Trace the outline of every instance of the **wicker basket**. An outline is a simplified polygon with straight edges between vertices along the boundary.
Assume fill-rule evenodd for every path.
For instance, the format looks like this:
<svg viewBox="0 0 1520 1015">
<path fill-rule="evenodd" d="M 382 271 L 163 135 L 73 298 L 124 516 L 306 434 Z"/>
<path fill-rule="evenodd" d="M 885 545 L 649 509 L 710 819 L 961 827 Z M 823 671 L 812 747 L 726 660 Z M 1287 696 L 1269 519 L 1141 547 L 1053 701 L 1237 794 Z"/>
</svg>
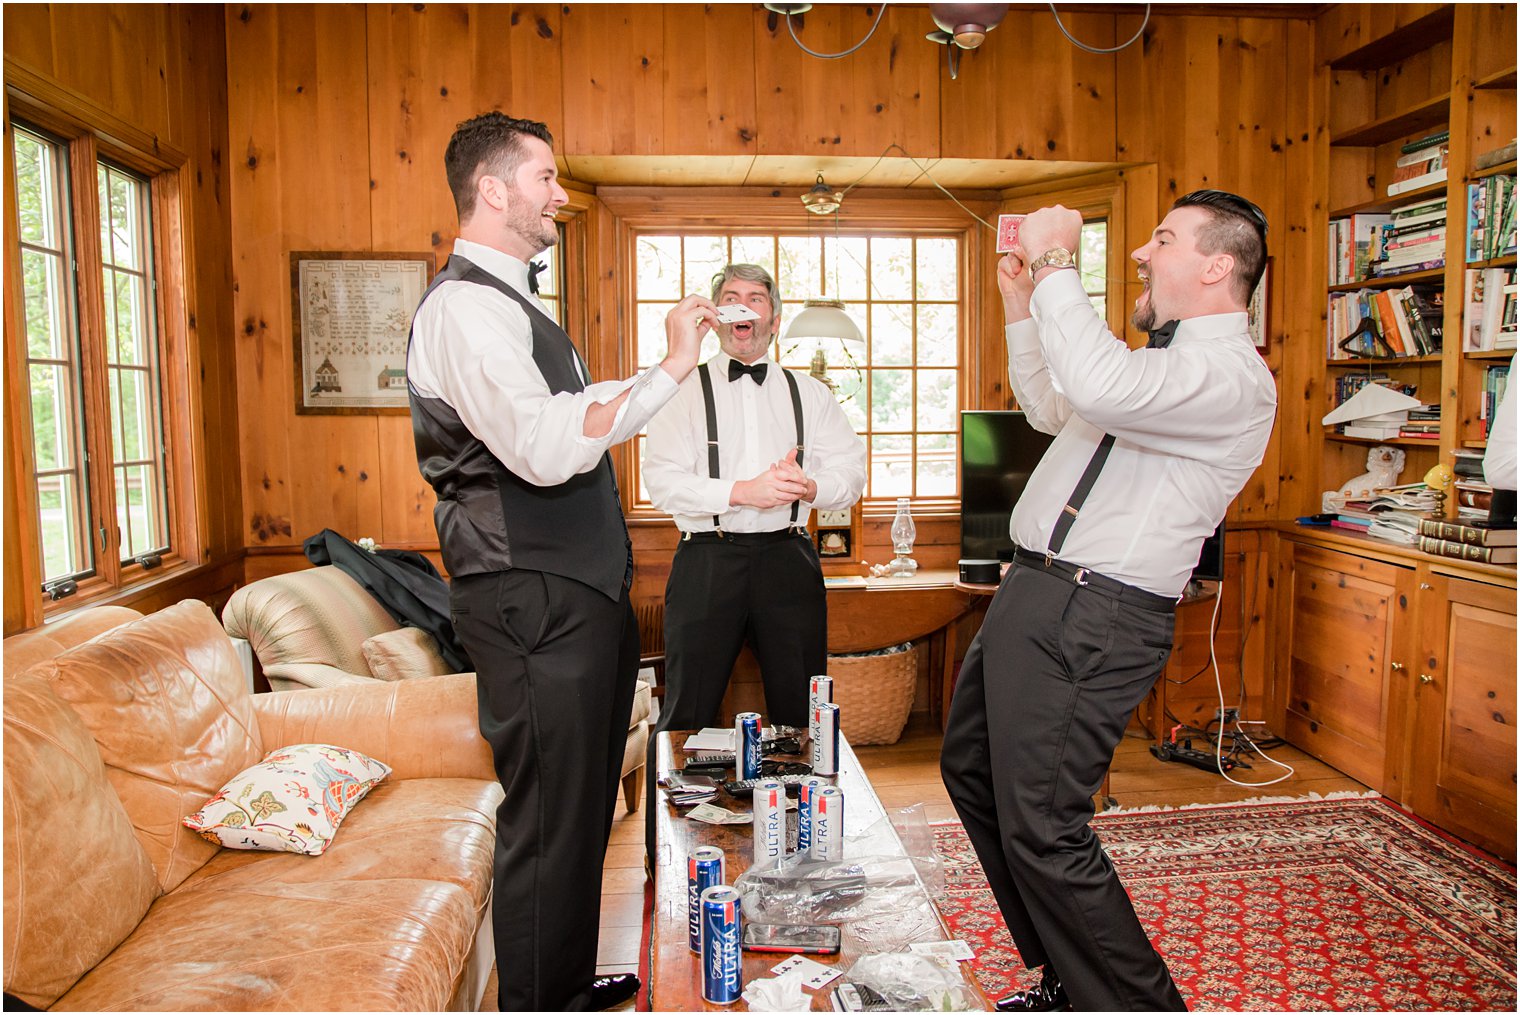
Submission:
<svg viewBox="0 0 1520 1015">
<path fill-rule="evenodd" d="M 892 744 L 899 739 L 909 716 L 915 695 L 918 666 L 918 648 L 910 644 L 905 650 L 885 654 L 858 656 L 847 655 L 829 656 L 827 662 L 828 675 L 833 679 L 833 701 L 840 706 L 841 731 L 852 745 Z"/>
</svg>

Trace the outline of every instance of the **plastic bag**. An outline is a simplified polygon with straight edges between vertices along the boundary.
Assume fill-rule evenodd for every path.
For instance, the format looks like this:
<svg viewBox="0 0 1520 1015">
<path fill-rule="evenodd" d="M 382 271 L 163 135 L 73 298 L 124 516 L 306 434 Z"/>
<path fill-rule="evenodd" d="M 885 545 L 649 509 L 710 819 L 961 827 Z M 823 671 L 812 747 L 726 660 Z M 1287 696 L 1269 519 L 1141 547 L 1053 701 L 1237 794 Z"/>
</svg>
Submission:
<svg viewBox="0 0 1520 1015">
<path fill-rule="evenodd" d="M 896 1011 L 957 1011 L 980 1010 L 979 999 L 958 968 L 951 968 L 924 956 L 908 952 L 893 952 L 867 955 L 857 960 L 836 989 L 843 991 L 851 984 L 867 1003 L 884 1002 L 882 1009 Z"/>
</svg>

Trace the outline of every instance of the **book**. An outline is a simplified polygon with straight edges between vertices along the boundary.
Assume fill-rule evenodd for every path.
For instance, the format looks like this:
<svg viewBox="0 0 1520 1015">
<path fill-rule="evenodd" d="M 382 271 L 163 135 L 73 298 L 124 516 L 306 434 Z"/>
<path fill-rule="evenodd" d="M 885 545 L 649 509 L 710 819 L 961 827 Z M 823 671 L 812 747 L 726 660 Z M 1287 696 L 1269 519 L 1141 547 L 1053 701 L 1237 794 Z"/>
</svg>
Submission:
<svg viewBox="0 0 1520 1015">
<path fill-rule="evenodd" d="M 1449 141 L 1449 127 L 1433 133 L 1427 136 L 1411 140 L 1400 147 L 1401 154 L 1407 154 L 1420 151 Z"/>
<path fill-rule="evenodd" d="M 1515 546 L 1517 542 L 1517 530 L 1512 528 L 1497 528 L 1484 525 L 1469 525 L 1438 519 L 1425 519 L 1420 522 L 1419 535 L 1483 546 Z"/>
<path fill-rule="evenodd" d="M 1516 157 L 1516 141 L 1512 140 L 1508 144 L 1496 149 L 1481 153 L 1474 157 L 1474 169 L 1480 171 L 1506 162 L 1515 161 Z"/>
<path fill-rule="evenodd" d="M 1418 547 L 1421 551 L 1447 557 L 1477 562 L 1500 564 L 1513 564 L 1517 562 L 1517 546 L 1485 546 L 1424 536 L 1419 536 Z"/>
<path fill-rule="evenodd" d="M 1449 170 L 1443 165 L 1442 167 L 1410 179 L 1390 183 L 1387 188 L 1387 195 L 1391 197 L 1406 192 L 1447 180 Z"/>
</svg>

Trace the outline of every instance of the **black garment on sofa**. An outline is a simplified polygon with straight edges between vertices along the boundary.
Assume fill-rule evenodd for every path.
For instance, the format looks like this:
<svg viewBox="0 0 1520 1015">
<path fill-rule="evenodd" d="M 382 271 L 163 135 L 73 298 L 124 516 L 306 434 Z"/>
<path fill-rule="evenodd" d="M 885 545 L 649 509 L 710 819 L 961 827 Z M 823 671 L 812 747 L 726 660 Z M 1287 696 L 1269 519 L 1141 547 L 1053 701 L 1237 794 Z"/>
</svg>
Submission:
<svg viewBox="0 0 1520 1015">
<path fill-rule="evenodd" d="M 336 566 L 365 588 L 398 624 L 418 628 L 432 634 L 445 661 L 455 672 L 472 672 L 475 668 L 455 632 L 451 621 L 448 585 L 428 558 L 415 551 L 381 549 L 371 553 L 331 529 L 325 529 L 303 542 L 304 554 L 314 564 Z"/>
</svg>

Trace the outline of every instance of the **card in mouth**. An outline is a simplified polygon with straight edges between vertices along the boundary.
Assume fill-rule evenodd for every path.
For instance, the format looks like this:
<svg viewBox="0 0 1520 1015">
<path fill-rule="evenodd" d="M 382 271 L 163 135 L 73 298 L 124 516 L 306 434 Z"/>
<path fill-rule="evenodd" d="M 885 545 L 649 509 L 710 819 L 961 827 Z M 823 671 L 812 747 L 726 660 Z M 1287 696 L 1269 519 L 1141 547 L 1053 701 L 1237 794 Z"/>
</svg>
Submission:
<svg viewBox="0 0 1520 1015">
<path fill-rule="evenodd" d="M 1004 214 L 998 216 L 998 222 L 996 252 L 1001 253 L 1013 252 L 1018 240 L 1019 228 L 1025 216 Z"/>
<path fill-rule="evenodd" d="M 756 320 L 761 317 L 758 313 L 741 304 L 724 304 L 717 308 L 717 320 L 721 323 L 734 323 L 746 320 Z"/>
</svg>

